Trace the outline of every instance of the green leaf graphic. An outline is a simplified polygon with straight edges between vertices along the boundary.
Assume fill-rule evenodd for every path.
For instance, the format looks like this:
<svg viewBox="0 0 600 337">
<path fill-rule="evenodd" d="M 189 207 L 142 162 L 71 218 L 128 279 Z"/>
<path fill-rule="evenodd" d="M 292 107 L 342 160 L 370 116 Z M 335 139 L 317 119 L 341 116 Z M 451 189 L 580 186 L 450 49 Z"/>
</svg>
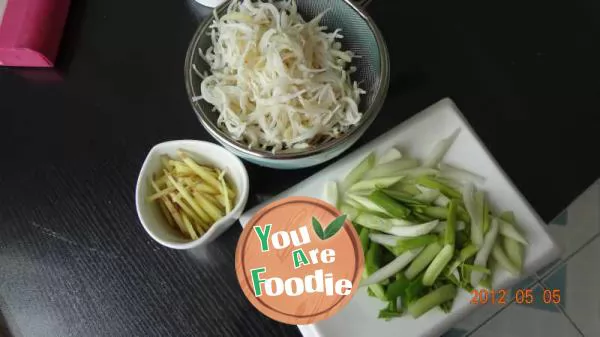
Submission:
<svg viewBox="0 0 600 337">
<path fill-rule="evenodd" d="M 347 216 L 347 215 L 343 214 L 332 221 L 326 228 L 324 232 L 324 239 L 327 239 L 334 236 L 338 231 L 342 228 Z"/>
<path fill-rule="evenodd" d="M 314 217 L 312 217 L 312 225 L 314 230 L 318 237 L 322 240 L 324 240 L 324 232 L 321 225 L 318 220 Z"/>
</svg>

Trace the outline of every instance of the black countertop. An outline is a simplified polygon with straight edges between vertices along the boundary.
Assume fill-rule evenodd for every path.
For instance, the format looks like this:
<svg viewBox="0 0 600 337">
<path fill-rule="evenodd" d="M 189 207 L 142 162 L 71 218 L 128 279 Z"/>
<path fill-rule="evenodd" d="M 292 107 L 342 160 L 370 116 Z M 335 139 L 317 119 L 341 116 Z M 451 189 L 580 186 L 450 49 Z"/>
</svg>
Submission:
<svg viewBox="0 0 600 337">
<path fill-rule="evenodd" d="M 182 61 L 200 15 L 188 1 L 73 0 L 56 71 L 0 69 L 0 284 L 0 336 L 267 336 L 298 335 L 297 328 L 276 323 L 255 311 L 240 291 L 233 268 L 234 249 L 241 228 L 234 226 L 204 252 L 193 256 L 159 246 L 146 235 L 136 217 L 133 192 L 138 171 L 149 148 L 160 141 L 186 138 L 211 139 L 197 121 L 185 96 Z M 600 95 L 600 4 L 594 1 L 577 0 L 567 3 L 507 0 L 499 3 L 434 1 L 430 2 L 373 0 L 368 9 L 387 40 L 392 60 L 391 84 L 388 99 L 377 120 L 356 146 L 361 145 L 445 96 L 453 99 L 516 185 L 545 220 L 551 220 L 600 175 L 597 99 Z M 318 168 L 283 172 L 247 164 L 252 183 L 249 207 L 314 173 Z"/>
</svg>

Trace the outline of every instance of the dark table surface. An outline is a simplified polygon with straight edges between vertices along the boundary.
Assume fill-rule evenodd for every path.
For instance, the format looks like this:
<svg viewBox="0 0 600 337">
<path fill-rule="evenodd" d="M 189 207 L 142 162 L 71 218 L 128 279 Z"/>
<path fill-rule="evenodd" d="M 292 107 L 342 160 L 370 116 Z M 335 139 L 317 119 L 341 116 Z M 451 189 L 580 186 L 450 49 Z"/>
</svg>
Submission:
<svg viewBox="0 0 600 337">
<path fill-rule="evenodd" d="M 0 336 L 296 336 L 297 328 L 273 322 L 253 309 L 240 290 L 233 267 L 234 249 L 241 228 L 234 226 L 203 253 L 192 255 L 164 248 L 151 240 L 139 225 L 134 206 L 134 186 L 141 162 L 152 145 L 168 139 L 210 139 L 193 114 L 185 94 L 182 70 L 185 50 L 202 14 L 187 1 L 73 0 L 56 71 L 0 69 L 0 314 Z M 389 97 L 379 116 L 357 147 L 445 96 L 453 98 L 500 164 L 544 220 L 551 220 L 600 175 L 597 99 L 600 95 L 600 4 L 596 1 L 576 0 L 566 3 L 509 0 L 500 2 L 398 1 L 373 0 L 368 9 L 386 38 L 393 63 Z M 249 207 L 310 175 L 321 167 L 283 172 L 247 164 L 251 180 Z"/>
</svg>

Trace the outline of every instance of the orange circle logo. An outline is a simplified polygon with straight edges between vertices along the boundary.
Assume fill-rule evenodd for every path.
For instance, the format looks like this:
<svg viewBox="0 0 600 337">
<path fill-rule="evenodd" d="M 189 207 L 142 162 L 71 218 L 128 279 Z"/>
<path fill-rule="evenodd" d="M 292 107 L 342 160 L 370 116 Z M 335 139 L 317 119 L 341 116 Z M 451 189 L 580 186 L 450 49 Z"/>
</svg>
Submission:
<svg viewBox="0 0 600 337">
<path fill-rule="evenodd" d="M 362 249 L 359 238 L 350 221 L 331 205 L 318 199 L 303 197 L 290 197 L 270 204 L 256 213 L 244 228 L 236 249 L 236 273 L 242 289 L 249 300 L 262 313 L 275 320 L 290 324 L 310 324 L 329 317 L 334 314 L 347 304 L 355 293 L 360 281 L 364 262 Z"/>
</svg>

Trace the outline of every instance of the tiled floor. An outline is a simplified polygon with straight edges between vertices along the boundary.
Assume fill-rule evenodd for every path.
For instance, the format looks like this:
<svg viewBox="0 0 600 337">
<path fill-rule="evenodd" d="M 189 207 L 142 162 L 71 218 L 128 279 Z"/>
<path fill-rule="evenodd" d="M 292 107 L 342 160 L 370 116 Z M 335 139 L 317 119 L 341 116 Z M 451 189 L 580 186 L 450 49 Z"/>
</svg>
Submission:
<svg viewBox="0 0 600 337">
<path fill-rule="evenodd" d="M 532 288 L 534 298 L 560 296 L 560 304 L 544 304 L 542 300 L 530 305 L 513 303 L 503 306 L 493 305 L 485 306 L 461 322 L 454 328 L 442 336 L 445 337 L 596 337 L 600 336 L 600 179 L 574 201 L 564 213 L 560 215 L 549 224 L 549 230 L 563 251 L 561 258 L 538 272 L 535 276 L 519 284 L 515 289 Z"/>
</svg>

